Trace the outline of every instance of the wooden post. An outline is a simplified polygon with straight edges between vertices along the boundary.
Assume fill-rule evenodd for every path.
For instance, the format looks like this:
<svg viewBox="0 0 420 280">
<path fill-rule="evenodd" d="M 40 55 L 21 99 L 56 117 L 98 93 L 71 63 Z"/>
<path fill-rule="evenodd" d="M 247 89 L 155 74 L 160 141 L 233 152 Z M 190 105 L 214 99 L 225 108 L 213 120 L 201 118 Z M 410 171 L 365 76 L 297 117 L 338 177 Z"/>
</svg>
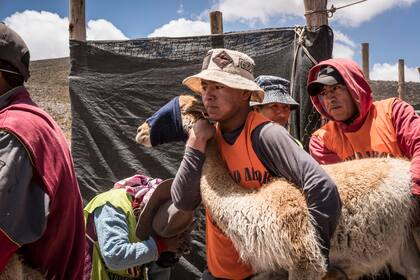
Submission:
<svg viewBox="0 0 420 280">
<path fill-rule="evenodd" d="M 70 4 L 69 11 L 69 36 L 70 40 L 86 41 L 86 34 L 85 11 L 85 0 L 70 0 L 69 3 Z"/>
<path fill-rule="evenodd" d="M 223 34 L 223 24 L 222 13 L 219 11 L 212 11 L 214 12 L 210 12 L 210 21 L 211 33 L 212 35 L 219 34 Z"/>
<path fill-rule="evenodd" d="M 398 62 L 398 97 L 402 100 L 404 100 L 405 96 L 405 84 L 404 65 L 404 59 L 399 59 Z"/>
<path fill-rule="evenodd" d="M 369 43 L 362 43 L 362 60 L 363 72 L 367 80 L 371 79 L 369 77 Z"/>
<path fill-rule="evenodd" d="M 328 25 L 328 16 L 326 11 L 324 12 L 314 12 L 317 11 L 322 11 L 327 9 L 327 0 L 304 0 L 306 23 L 307 28 L 311 31 L 318 27 L 322 25 Z"/>
<path fill-rule="evenodd" d="M 224 48 L 223 24 L 222 13 L 219 11 L 214 11 L 209 13 L 210 19 L 210 27 L 212 36 L 211 37 L 211 42 L 212 48 Z"/>
</svg>

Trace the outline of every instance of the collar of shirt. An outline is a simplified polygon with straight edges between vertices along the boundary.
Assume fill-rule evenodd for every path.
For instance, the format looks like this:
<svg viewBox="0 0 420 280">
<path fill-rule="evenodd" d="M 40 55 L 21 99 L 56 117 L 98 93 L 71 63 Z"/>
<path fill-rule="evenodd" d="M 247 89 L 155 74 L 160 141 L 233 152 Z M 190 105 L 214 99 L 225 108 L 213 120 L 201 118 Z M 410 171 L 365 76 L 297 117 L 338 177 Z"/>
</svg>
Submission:
<svg viewBox="0 0 420 280">
<path fill-rule="evenodd" d="M 19 86 L 10 90 L 2 95 L 0 95 L 0 110 L 7 106 L 10 102 L 11 98 L 21 91 L 21 90 L 25 88 L 24 86 Z"/>
</svg>

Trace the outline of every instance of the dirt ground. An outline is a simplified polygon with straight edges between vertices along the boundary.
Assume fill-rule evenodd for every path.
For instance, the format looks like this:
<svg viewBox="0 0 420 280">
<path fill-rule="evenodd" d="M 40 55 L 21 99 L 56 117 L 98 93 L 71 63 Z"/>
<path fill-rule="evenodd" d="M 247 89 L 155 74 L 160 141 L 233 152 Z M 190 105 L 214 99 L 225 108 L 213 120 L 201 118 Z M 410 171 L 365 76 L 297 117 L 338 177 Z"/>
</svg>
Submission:
<svg viewBox="0 0 420 280">
<path fill-rule="evenodd" d="M 60 58 L 58 59 L 50 59 L 46 60 L 32 61 L 30 67 L 31 73 L 31 77 L 26 85 L 33 100 L 42 108 L 50 114 L 62 129 L 70 145 L 71 129 L 71 108 L 69 94 L 68 78 L 70 70 L 70 62 L 69 58 Z"/>
</svg>

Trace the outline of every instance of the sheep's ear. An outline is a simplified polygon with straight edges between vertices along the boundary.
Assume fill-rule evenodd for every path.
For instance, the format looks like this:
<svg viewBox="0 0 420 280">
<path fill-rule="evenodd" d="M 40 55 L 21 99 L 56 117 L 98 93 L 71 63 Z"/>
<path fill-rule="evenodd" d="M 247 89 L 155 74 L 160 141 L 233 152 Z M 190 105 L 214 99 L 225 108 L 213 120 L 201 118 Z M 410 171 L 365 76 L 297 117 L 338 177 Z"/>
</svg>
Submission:
<svg viewBox="0 0 420 280">
<path fill-rule="evenodd" d="M 204 112 L 204 106 L 200 98 L 195 97 L 190 95 L 182 95 L 179 97 L 179 101 L 181 112 L 186 113 L 200 113 Z"/>
<path fill-rule="evenodd" d="M 135 137 L 136 142 L 146 147 L 151 147 L 150 132 L 150 127 L 148 123 L 146 122 L 143 123 L 143 124 L 138 127 L 137 132 L 136 139 Z"/>
</svg>

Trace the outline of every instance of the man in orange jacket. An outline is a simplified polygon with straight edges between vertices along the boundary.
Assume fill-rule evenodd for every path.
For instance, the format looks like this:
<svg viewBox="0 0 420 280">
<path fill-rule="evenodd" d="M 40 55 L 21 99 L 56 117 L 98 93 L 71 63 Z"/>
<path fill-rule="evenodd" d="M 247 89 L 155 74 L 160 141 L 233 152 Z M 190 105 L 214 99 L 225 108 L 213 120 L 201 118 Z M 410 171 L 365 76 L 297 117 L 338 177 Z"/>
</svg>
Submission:
<svg viewBox="0 0 420 280">
<path fill-rule="evenodd" d="M 420 199 L 420 119 L 411 105 L 397 98 L 394 98 L 373 102 L 372 91 L 360 68 L 352 60 L 336 58 L 324 61 L 315 66 L 310 70 L 308 78 L 308 90 L 313 104 L 319 113 L 329 120 L 325 125 L 313 133 L 309 146 L 311 155 L 321 164 L 330 164 L 349 160 L 373 157 L 401 157 L 411 160 L 412 193 L 415 198 Z M 384 274 L 374 279 L 401 279 L 396 275 L 388 276 Z"/>
<path fill-rule="evenodd" d="M 311 155 L 321 164 L 330 164 L 348 160 L 372 157 L 403 157 L 411 160 L 412 192 L 414 196 L 420 196 L 420 119 L 411 105 L 397 98 L 392 98 L 374 102 L 371 89 L 361 70 L 354 61 L 346 59 L 331 59 L 322 62 L 310 70 L 308 80 L 308 90 L 313 104 L 319 113 L 328 119 L 328 123 L 312 134 L 309 147 Z"/>
</svg>

